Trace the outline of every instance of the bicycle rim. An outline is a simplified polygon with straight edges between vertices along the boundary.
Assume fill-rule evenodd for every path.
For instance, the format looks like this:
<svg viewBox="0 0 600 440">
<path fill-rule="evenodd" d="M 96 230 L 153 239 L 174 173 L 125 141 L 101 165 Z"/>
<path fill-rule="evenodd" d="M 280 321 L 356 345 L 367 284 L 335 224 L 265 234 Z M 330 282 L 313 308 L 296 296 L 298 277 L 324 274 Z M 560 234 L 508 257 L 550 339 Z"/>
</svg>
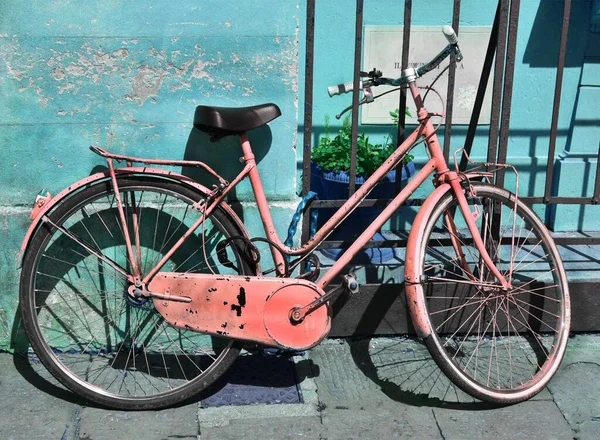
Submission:
<svg viewBox="0 0 600 440">
<path fill-rule="evenodd" d="M 23 270 L 21 298 L 24 312 L 24 323 L 34 349 L 45 366 L 68 387 L 90 399 L 105 405 L 126 409 L 144 409 L 168 406 L 201 391 L 217 379 L 236 358 L 241 343 L 170 327 L 155 309 L 151 299 L 134 300 L 127 293 L 128 283 L 125 276 L 59 230 L 46 224 L 36 234 L 26 256 Z M 139 253 L 137 257 L 142 265 L 143 273 L 147 273 L 202 214 L 191 206 L 199 200 L 199 195 L 181 185 L 163 181 L 142 181 L 119 179 L 120 193 L 132 241 L 135 245 L 134 222 L 139 226 Z M 50 215 L 52 222 L 85 242 L 91 247 L 130 272 L 123 229 L 120 222 L 115 197 L 107 182 L 82 190 Z M 233 266 L 225 267 L 216 256 L 216 246 L 221 240 L 240 233 L 218 208 L 205 222 L 203 238 L 200 227 L 168 261 L 162 271 L 229 274 L 250 273 L 237 252 L 231 245 L 225 249 Z"/>
<path fill-rule="evenodd" d="M 519 202 L 515 210 L 515 197 L 506 190 L 483 184 L 474 184 L 475 195 L 468 196 L 469 208 L 478 216 L 477 225 L 489 254 L 504 277 L 512 283 L 512 287 L 506 291 L 485 265 L 473 241 L 453 194 L 449 194 L 440 201 L 423 232 L 420 254 L 421 261 L 422 293 L 432 334 L 425 342 L 439 366 L 459 388 L 482 400 L 508 404 L 528 399 L 544 387 L 557 369 L 562 359 L 568 337 L 570 318 L 569 292 L 565 272 L 557 249 L 547 229 L 531 209 Z"/>
</svg>

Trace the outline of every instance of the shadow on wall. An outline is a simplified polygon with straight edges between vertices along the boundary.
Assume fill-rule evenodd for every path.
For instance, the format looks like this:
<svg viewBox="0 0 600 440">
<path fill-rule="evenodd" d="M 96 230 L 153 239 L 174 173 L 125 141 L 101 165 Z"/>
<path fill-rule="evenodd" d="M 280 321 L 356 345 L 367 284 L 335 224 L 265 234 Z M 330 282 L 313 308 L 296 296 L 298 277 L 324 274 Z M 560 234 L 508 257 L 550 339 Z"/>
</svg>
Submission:
<svg viewBox="0 0 600 440">
<path fill-rule="evenodd" d="M 560 1 L 540 1 L 531 32 L 524 54 L 523 62 L 531 67 L 549 67 L 556 68 L 558 63 L 560 41 L 564 8 L 564 2 Z M 569 44 L 567 44 L 567 54 L 565 58 L 565 67 L 576 67 L 581 66 L 582 61 L 577 51 L 570 50 Z M 572 28 L 576 23 L 573 22 L 573 15 L 571 15 L 570 26 L 570 33 L 574 32 Z M 578 26 L 584 26 L 587 28 L 589 24 L 577 23 Z"/>
<path fill-rule="evenodd" d="M 213 142 L 210 135 L 192 127 L 187 141 L 183 160 L 203 161 L 230 183 L 242 170 L 245 164 L 239 159 L 243 156 L 238 136 L 229 136 Z M 272 144 L 272 132 L 267 124 L 247 133 L 257 162 L 259 164 L 269 151 Z M 183 167 L 182 174 L 193 179 L 210 188 L 218 182 L 204 170 L 199 168 Z M 242 221 L 244 220 L 242 207 L 238 197 L 238 188 L 234 188 L 227 196 L 227 200 L 236 212 Z"/>
</svg>

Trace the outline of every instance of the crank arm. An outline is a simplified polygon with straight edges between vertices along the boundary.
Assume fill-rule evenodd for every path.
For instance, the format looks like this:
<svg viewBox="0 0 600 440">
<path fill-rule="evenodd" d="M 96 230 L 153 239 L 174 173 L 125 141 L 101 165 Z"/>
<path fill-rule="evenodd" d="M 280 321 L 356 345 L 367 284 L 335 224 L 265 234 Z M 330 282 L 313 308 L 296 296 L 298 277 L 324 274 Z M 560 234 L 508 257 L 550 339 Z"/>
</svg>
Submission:
<svg viewBox="0 0 600 440">
<path fill-rule="evenodd" d="M 346 288 L 343 284 L 328 292 L 314 301 L 310 303 L 303 307 L 299 307 L 293 308 L 290 312 L 290 320 L 294 323 L 299 323 L 303 321 L 307 315 L 323 305 L 328 301 L 333 300 Z"/>
<path fill-rule="evenodd" d="M 290 312 L 290 319 L 292 322 L 299 323 L 303 321 L 306 316 L 329 301 L 336 299 L 343 290 L 348 289 L 349 292 L 354 293 L 358 292 L 358 284 L 353 274 L 344 276 L 344 283 L 341 284 L 336 288 L 328 292 L 314 301 L 303 307 L 299 307 L 293 308 Z"/>
</svg>

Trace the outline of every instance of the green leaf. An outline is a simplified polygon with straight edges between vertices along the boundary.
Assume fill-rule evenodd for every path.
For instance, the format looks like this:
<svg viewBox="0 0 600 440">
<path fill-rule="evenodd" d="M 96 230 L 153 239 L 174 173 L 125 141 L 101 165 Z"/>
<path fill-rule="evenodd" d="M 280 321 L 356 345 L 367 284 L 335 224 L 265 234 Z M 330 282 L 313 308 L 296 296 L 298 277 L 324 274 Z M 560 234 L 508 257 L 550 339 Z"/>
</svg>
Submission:
<svg viewBox="0 0 600 440">
<path fill-rule="evenodd" d="M 349 172 L 352 143 L 351 126 L 351 119 L 349 115 L 344 120 L 338 135 L 333 138 L 329 138 L 329 117 L 325 121 L 325 136 L 319 138 L 317 145 L 312 149 L 312 161 L 316 163 L 322 169 L 327 172 L 340 172 L 344 171 Z M 391 143 L 389 137 L 385 144 L 372 144 L 365 133 L 359 133 L 357 140 L 357 174 L 368 177 L 387 160 L 388 157 L 395 151 L 396 147 Z M 394 112 L 389 112 L 397 125 L 399 112 L 397 108 Z M 402 160 L 406 163 L 413 159 L 412 155 L 408 155 Z"/>
</svg>

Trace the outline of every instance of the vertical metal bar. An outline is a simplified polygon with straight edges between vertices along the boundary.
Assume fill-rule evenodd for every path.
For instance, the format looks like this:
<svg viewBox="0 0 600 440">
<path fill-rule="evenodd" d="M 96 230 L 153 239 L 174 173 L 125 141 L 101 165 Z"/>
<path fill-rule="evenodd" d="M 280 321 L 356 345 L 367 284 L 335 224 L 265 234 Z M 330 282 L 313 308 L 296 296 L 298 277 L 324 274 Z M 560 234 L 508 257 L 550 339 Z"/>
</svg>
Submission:
<svg viewBox="0 0 600 440">
<path fill-rule="evenodd" d="M 500 110 L 502 99 L 504 68 L 506 49 L 507 31 L 508 15 L 510 0 L 499 0 L 499 13 L 497 43 L 494 67 L 494 78 L 492 96 L 491 119 L 488 142 L 488 149 L 487 162 L 497 162 L 500 119 Z M 487 209 L 491 209 L 491 223 L 489 226 L 491 231 L 491 235 L 496 241 L 499 239 L 500 217 L 500 207 L 495 204 Z M 483 223 L 482 228 L 487 227 Z M 491 246 L 491 242 L 488 242 L 488 246 Z"/>
<path fill-rule="evenodd" d="M 511 108 L 515 58 L 519 14 L 520 0 L 510 0 L 510 14 L 508 31 L 508 35 L 500 34 L 506 38 L 506 48 L 504 68 L 504 84 L 502 92 L 502 99 L 500 125 L 500 135 L 497 141 L 498 151 L 495 158 L 498 163 L 505 163 L 507 155 Z M 492 217 L 491 234 L 495 240 L 499 240 L 502 220 L 502 214 L 500 206 L 494 206 Z M 500 169 L 495 176 L 495 184 L 503 188 L 505 174 L 504 169 Z"/>
<path fill-rule="evenodd" d="M 408 67 L 410 44 L 410 31 L 412 16 L 412 0 L 405 0 L 404 16 L 403 23 L 403 41 L 402 52 L 401 69 L 403 70 Z M 405 139 L 405 127 L 406 119 L 405 114 L 407 98 L 406 89 L 401 89 L 399 95 L 399 103 L 397 135 L 397 144 L 400 145 Z M 396 174 L 395 187 L 395 194 L 399 194 L 402 189 L 402 178 L 403 160 L 397 166 L 395 170 Z"/>
<path fill-rule="evenodd" d="M 305 66 L 305 88 L 304 111 L 304 129 L 303 162 L 303 171 L 302 194 L 305 197 L 310 189 L 311 171 L 312 128 L 313 98 L 313 76 L 314 54 L 314 34 L 315 12 L 315 0 L 307 0 L 306 27 L 306 43 Z M 306 243 L 309 238 L 310 220 L 309 209 L 303 217 L 302 228 L 302 243 Z"/>
<path fill-rule="evenodd" d="M 466 154 L 462 154 L 459 169 L 462 171 L 466 170 L 467 164 L 467 156 L 470 156 L 471 151 L 486 91 L 497 46 L 500 9 L 500 3 L 499 1 L 496 11 L 493 25 L 484 62 L 476 96 L 473 109 L 470 120 L 465 141 L 464 150 Z"/>
<path fill-rule="evenodd" d="M 512 0 L 510 7 L 510 14 L 504 79 L 500 134 L 498 157 L 498 163 L 506 163 L 508 144 L 513 86 L 515 60 L 520 4 L 520 0 Z M 496 175 L 496 184 L 502 187 L 504 184 L 504 178 L 505 174 L 504 169 L 500 169 Z"/>
<path fill-rule="evenodd" d="M 500 12 L 498 38 L 494 69 L 494 80 L 492 97 L 491 120 L 488 144 L 488 151 L 487 162 L 497 162 L 498 143 L 500 119 L 500 106 L 502 99 L 502 89 L 504 66 L 506 49 L 508 14 L 510 0 L 500 0 Z"/>
<path fill-rule="evenodd" d="M 553 108 L 547 166 L 546 173 L 546 179 L 544 199 L 544 203 L 549 203 L 552 191 L 553 177 L 554 161 L 558 123 L 562 86 L 564 66 L 565 65 L 566 49 L 570 17 L 571 0 L 565 0 L 563 14 L 563 18 L 557 69 Z"/>
<path fill-rule="evenodd" d="M 353 90 L 352 111 L 352 127 L 351 134 L 352 138 L 350 172 L 349 197 L 355 192 L 356 182 L 357 154 L 358 120 L 358 114 L 360 94 L 361 89 L 360 84 L 360 75 L 362 48 L 363 30 L 363 8 L 364 0 L 357 0 L 356 5 L 356 18 L 355 41 L 355 54 Z"/>
<path fill-rule="evenodd" d="M 599 147 L 597 159 L 597 166 L 595 182 L 594 188 L 594 192 L 592 200 L 592 204 L 599 204 L 600 202 L 600 144 Z"/>
<path fill-rule="evenodd" d="M 450 66 L 448 74 L 448 82 L 446 108 L 446 116 L 444 136 L 444 156 L 447 162 L 449 161 L 450 149 L 450 143 L 452 128 L 453 103 L 455 84 L 456 59 L 453 52 L 450 57 Z M 460 13 L 461 0 L 454 0 L 453 12 L 452 27 L 455 31 L 457 35 L 459 35 Z"/>
</svg>

